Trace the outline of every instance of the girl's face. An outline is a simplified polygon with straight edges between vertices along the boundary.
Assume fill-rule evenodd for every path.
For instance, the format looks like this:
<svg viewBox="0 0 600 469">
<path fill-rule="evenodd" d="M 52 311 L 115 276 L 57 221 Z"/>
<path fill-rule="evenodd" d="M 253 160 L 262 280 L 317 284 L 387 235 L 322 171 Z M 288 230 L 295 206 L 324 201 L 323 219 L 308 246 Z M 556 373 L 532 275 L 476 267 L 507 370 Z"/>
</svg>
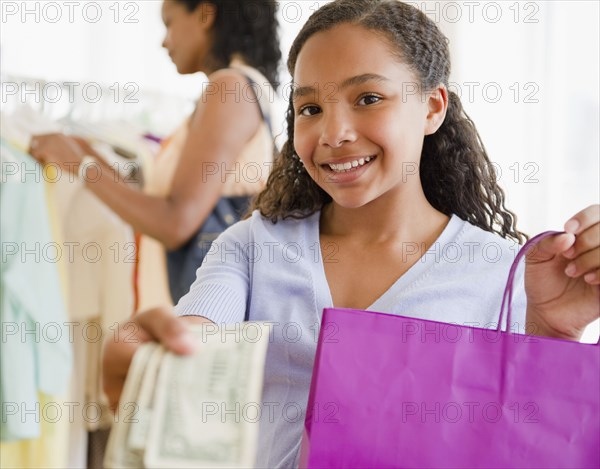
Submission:
<svg viewBox="0 0 600 469">
<path fill-rule="evenodd" d="M 210 29 L 214 20 L 214 10 L 211 15 L 212 6 L 208 4 L 201 4 L 192 12 L 188 11 L 185 5 L 175 0 L 165 0 L 162 5 L 162 18 L 167 30 L 162 46 L 168 50 L 169 55 L 176 66 L 179 73 L 184 74 L 194 73 L 200 71 L 210 51 L 211 43 Z"/>
<path fill-rule="evenodd" d="M 327 31 L 316 33 L 303 46 L 297 60 L 294 76 L 295 149 L 306 169 L 319 186 L 329 194 L 338 205 L 348 208 L 361 207 L 383 196 L 395 196 L 420 188 L 418 164 L 420 159 L 424 136 L 437 130 L 445 114 L 444 98 L 440 97 L 439 89 L 431 93 L 432 98 L 419 92 L 419 82 L 411 71 L 392 52 L 388 43 L 378 34 L 356 25 L 342 24 Z"/>
</svg>

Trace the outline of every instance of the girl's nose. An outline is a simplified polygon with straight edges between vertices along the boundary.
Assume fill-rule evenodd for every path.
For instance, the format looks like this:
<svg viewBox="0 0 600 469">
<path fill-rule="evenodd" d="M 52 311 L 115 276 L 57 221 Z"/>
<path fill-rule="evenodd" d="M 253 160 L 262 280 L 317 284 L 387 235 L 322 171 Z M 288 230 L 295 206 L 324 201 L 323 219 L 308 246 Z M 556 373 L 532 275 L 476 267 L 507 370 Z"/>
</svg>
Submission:
<svg viewBox="0 0 600 469">
<path fill-rule="evenodd" d="M 350 143 L 356 141 L 356 134 L 351 119 L 342 111 L 332 111 L 327 114 L 329 115 L 324 115 L 322 121 L 322 129 L 319 141 L 319 145 L 328 146 L 332 148 L 339 148 L 345 143 Z"/>
</svg>

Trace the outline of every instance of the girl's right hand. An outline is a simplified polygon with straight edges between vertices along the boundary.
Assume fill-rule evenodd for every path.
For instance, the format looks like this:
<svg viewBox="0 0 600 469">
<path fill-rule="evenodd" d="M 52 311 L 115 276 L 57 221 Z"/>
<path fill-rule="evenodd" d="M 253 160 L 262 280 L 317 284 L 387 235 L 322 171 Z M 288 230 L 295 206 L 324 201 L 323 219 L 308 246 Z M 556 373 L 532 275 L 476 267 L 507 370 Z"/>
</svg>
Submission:
<svg viewBox="0 0 600 469">
<path fill-rule="evenodd" d="M 111 410 L 115 412 L 118 406 L 120 397 L 127 375 L 129 367 L 135 353 L 142 344 L 153 340 L 160 343 L 173 352 L 180 354 L 190 354 L 194 352 L 196 344 L 185 323 L 199 323 L 208 321 L 207 319 L 198 317 L 187 317 L 179 318 L 173 315 L 172 308 L 161 307 L 152 309 L 137 315 L 130 321 L 121 324 L 116 336 L 107 342 L 104 350 L 103 361 L 103 388 L 108 398 Z"/>
</svg>

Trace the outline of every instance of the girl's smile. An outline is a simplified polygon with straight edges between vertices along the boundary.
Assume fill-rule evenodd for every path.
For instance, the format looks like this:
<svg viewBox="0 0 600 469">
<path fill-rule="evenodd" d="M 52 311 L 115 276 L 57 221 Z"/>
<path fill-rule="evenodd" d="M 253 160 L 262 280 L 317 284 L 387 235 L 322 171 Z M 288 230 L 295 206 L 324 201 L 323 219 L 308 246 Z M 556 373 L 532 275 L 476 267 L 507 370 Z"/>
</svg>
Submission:
<svg viewBox="0 0 600 469">
<path fill-rule="evenodd" d="M 359 178 L 374 164 L 377 157 L 376 155 L 371 155 L 369 156 L 358 156 L 336 159 L 320 165 L 320 167 L 325 173 L 329 173 L 326 177 L 326 183 L 338 184 L 349 183 L 353 182 Z"/>
</svg>

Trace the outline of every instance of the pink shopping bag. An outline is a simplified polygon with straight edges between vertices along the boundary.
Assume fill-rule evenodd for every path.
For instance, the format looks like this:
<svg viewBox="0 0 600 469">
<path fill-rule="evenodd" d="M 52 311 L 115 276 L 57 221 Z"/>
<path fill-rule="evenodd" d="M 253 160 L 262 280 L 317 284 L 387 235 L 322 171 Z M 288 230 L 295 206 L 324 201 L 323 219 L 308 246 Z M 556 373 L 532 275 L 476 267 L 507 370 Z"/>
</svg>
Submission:
<svg viewBox="0 0 600 469">
<path fill-rule="evenodd" d="M 600 468 L 600 346 L 548 338 L 522 335 L 357 310 L 325 309 L 313 372 L 302 446 L 301 467 L 314 468 L 364 467 L 447 468 Z M 524 248 L 515 259 L 505 293 L 509 323 L 513 275 Z M 531 244 L 553 233 L 545 233 L 532 239 Z"/>
</svg>

